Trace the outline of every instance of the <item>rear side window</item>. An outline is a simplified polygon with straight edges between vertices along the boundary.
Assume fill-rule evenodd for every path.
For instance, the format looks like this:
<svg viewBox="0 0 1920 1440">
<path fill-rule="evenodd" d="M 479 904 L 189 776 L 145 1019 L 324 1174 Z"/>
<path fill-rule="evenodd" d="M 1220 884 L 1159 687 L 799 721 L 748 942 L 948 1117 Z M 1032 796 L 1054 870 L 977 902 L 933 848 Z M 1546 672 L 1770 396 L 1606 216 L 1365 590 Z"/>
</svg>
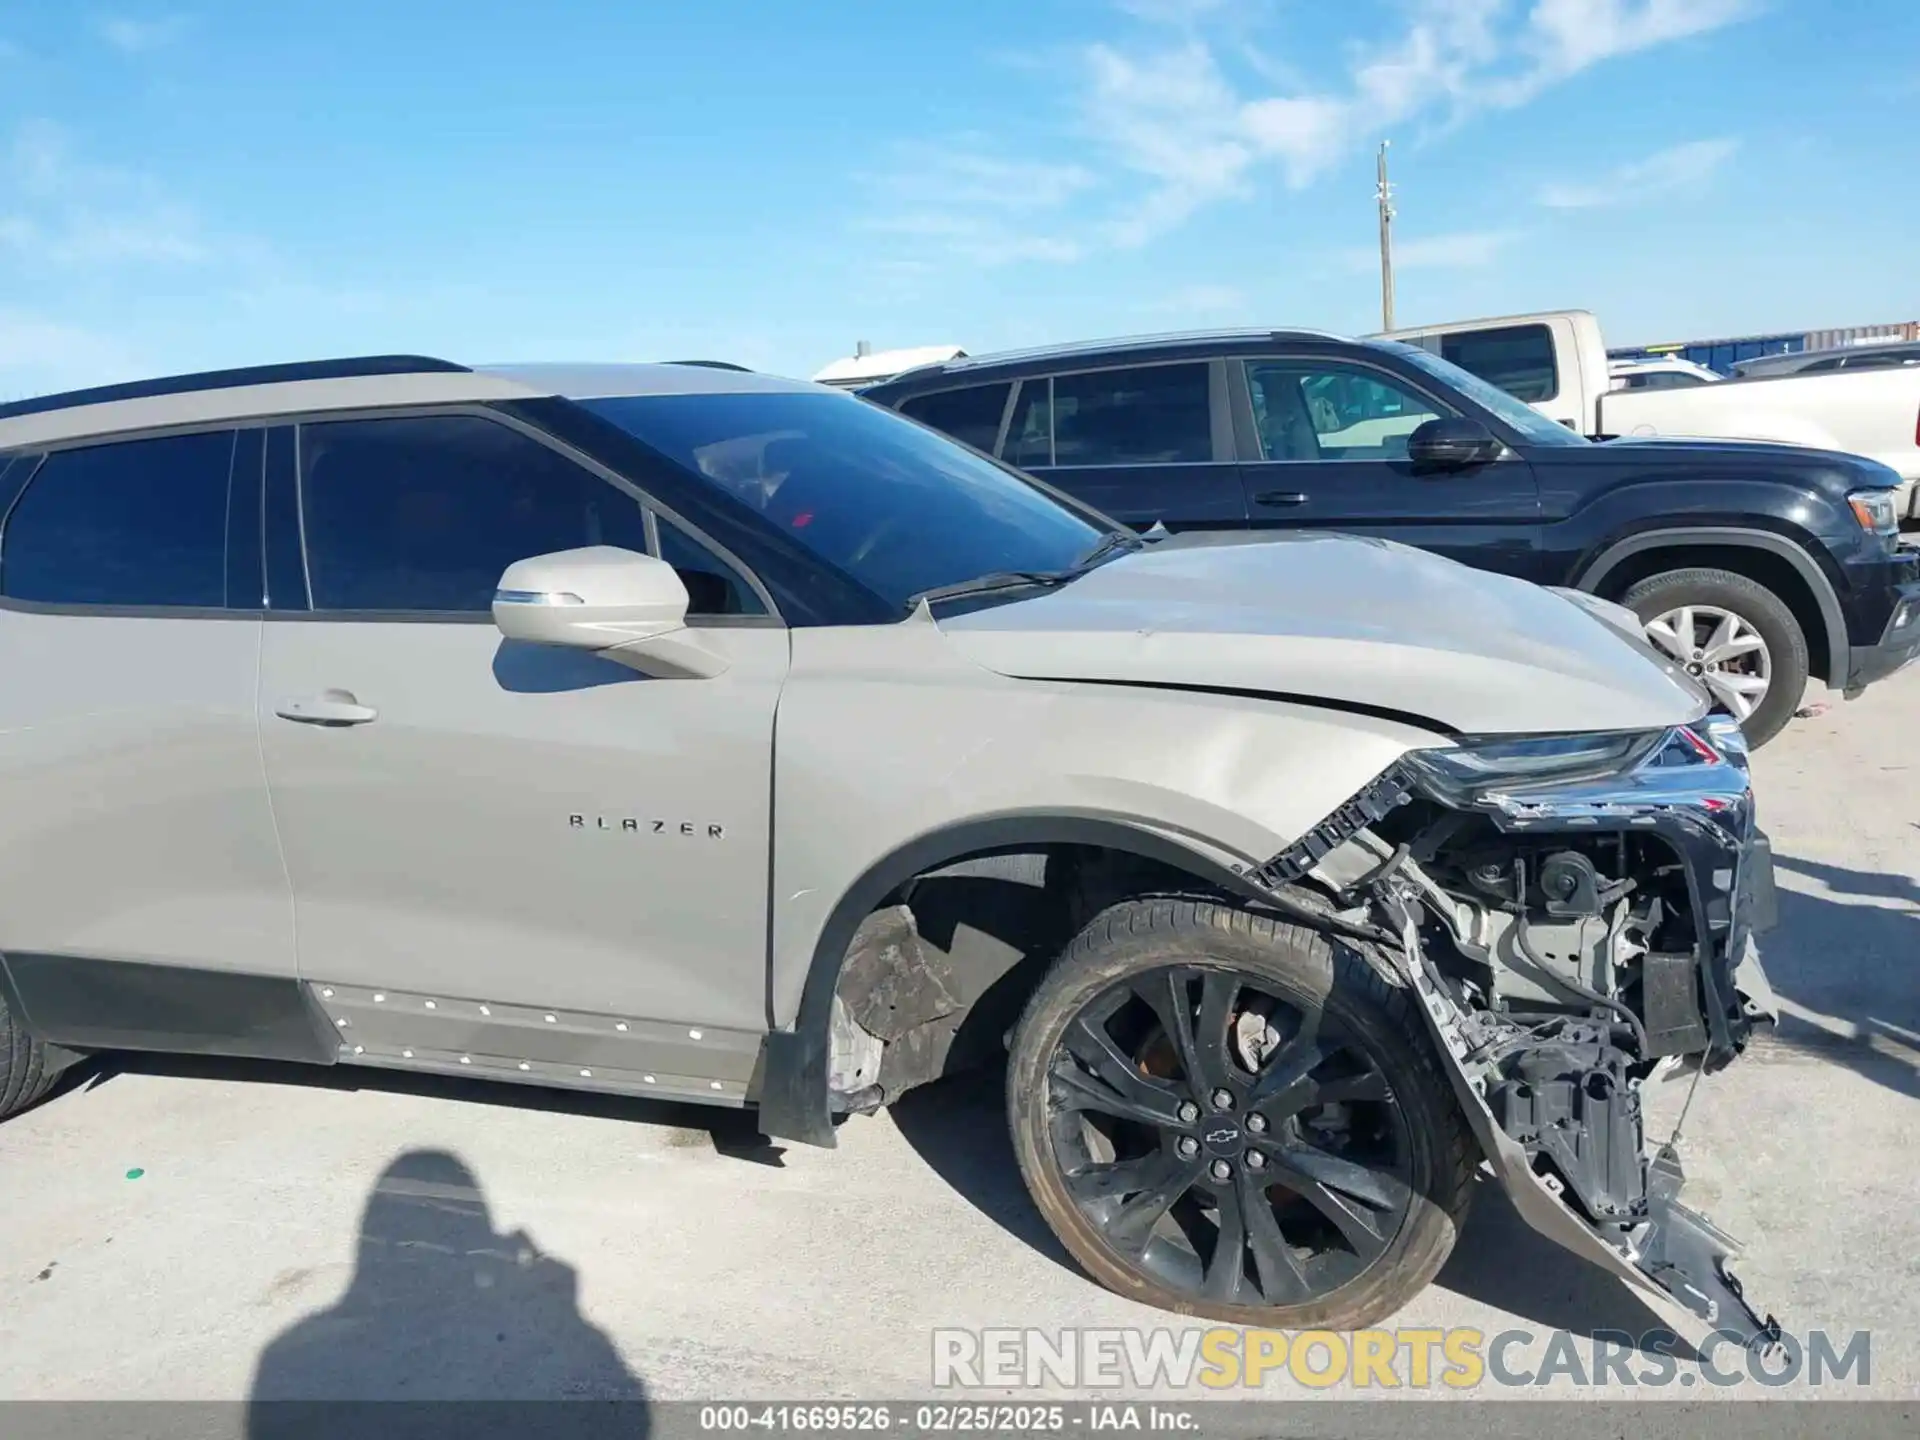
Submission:
<svg viewBox="0 0 1920 1440">
<path fill-rule="evenodd" d="M 222 607 L 227 604 L 225 551 L 229 485 L 235 442 L 234 431 L 218 431 L 57 451 L 46 458 L 8 517 L 0 561 L 0 592 L 13 599 L 65 605 Z M 235 602 L 258 606 L 258 595 Z"/>
<path fill-rule="evenodd" d="M 898 406 L 903 414 L 941 431 L 977 449 L 990 453 L 994 450 L 1002 417 L 1011 389 L 1011 382 L 936 392 L 914 397 Z"/>
<path fill-rule="evenodd" d="M 1554 399 L 1559 389 L 1551 333 L 1544 323 L 1440 335 L 1440 356 L 1528 404 Z"/>
<path fill-rule="evenodd" d="M 1207 364 L 1194 363 L 1118 369 L 1055 377 L 1053 383 L 1053 463 L 1058 466 L 1204 462 L 1213 459 Z"/>
<path fill-rule="evenodd" d="M 1050 380 L 1041 378 L 1022 381 L 1009 424 L 1001 458 L 1009 464 L 1027 469 L 1052 465 L 1052 417 Z"/>
<path fill-rule="evenodd" d="M 302 425 L 299 437 L 300 494 L 313 609 L 343 611 L 488 612 L 501 574 L 513 561 L 554 551 L 601 544 L 647 553 L 644 512 L 638 500 L 515 429 L 474 416 L 426 416 Z"/>
</svg>

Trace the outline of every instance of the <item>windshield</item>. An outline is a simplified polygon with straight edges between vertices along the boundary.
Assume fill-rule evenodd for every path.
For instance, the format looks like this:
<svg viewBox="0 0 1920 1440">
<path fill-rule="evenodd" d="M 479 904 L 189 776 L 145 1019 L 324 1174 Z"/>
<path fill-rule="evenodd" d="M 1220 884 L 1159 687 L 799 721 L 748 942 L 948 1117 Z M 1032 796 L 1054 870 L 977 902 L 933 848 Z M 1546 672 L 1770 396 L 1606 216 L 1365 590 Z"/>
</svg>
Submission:
<svg viewBox="0 0 1920 1440">
<path fill-rule="evenodd" d="M 902 610 L 919 594 L 999 572 L 1056 573 L 1071 570 L 1114 532 L 989 459 L 876 405 L 847 395 L 753 392 L 590 399 L 580 403 L 706 480 L 783 531 L 823 561 Z"/>
<path fill-rule="evenodd" d="M 1522 435 L 1530 443 L 1549 446 L 1583 446 L 1590 442 L 1496 386 L 1420 347 L 1393 341 L 1369 342 L 1393 352 L 1472 400 Z"/>
</svg>

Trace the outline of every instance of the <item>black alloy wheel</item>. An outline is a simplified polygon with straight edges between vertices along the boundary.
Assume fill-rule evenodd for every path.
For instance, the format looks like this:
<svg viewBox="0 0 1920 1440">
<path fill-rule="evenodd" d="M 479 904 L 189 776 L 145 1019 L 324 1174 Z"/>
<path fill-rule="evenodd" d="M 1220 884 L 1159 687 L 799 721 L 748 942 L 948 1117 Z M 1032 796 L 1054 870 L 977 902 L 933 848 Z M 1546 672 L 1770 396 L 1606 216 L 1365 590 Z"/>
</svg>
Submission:
<svg viewBox="0 0 1920 1440">
<path fill-rule="evenodd" d="M 1023 1169 L 1040 1208 L 1078 1260 L 1110 1287 L 1183 1312 L 1264 1324 L 1372 1323 L 1423 1287 L 1450 1247 L 1471 1166 L 1457 1104 L 1439 1076 L 1404 997 L 1355 955 L 1336 956 L 1324 937 L 1220 906 L 1168 900 L 1129 903 L 1117 938 L 1113 912 L 1096 919 L 1037 993 L 1016 1037 L 1010 1110 Z"/>
</svg>

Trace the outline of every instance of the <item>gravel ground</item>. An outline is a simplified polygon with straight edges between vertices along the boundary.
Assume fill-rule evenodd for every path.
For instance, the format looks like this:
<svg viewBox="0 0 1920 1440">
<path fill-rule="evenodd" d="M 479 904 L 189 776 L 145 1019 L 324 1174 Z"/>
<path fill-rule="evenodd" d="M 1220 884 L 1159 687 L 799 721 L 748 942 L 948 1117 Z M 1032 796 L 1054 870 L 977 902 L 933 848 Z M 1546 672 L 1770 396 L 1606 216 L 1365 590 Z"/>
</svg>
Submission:
<svg viewBox="0 0 1920 1440">
<path fill-rule="evenodd" d="M 928 1393 L 935 1327 L 1167 1326 L 1174 1319 L 1105 1293 L 1074 1272 L 1042 1228 L 1014 1174 L 992 1084 L 950 1082 L 913 1096 L 894 1114 L 849 1123 L 835 1152 L 763 1144 L 742 1116 L 403 1077 L 240 1064 L 145 1061 L 100 1076 L 0 1129 L 0 1398 L 239 1398 L 255 1395 L 433 1396 L 895 1397 Z M 1749 1293 L 1793 1330 L 1872 1331 L 1871 1395 L 1920 1398 L 1920 1347 L 1911 1312 L 1920 1283 L 1920 752 L 1920 673 L 1799 722 L 1755 764 L 1780 870 L 1781 922 L 1764 951 L 1788 1017 L 1776 1036 L 1702 1089 L 1687 1126 L 1690 1196 L 1749 1247 L 1738 1269 Z M 1640 1333 L 1664 1321 L 1623 1288 L 1530 1235 L 1497 1194 L 1482 1194 L 1452 1261 L 1397 1324 Z M 1675 1385 L 1659 1395 L 1700 1400 L 1708 1391 Z"/>
</svg>

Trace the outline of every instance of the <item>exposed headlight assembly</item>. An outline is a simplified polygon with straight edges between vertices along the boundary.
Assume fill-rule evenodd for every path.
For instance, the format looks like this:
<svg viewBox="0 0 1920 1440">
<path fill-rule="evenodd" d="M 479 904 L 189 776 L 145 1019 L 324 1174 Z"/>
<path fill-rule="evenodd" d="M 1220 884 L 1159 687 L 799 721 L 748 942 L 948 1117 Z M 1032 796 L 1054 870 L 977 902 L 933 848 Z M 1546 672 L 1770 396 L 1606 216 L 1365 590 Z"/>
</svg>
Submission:
<svg viewBox="0 0 1920 1440">
<path fill-rule="evenodd" d="M 1504 826 L 1536 825 L 1557 819 L 1584 826 L 1611 817 L 1652 825 L 1656 813 L 1686 810 L 1709 816 L 1737 830 L 1751 812 L 1747 745 L 1736 720 L 1715 714 L 1693 724 L 1652 731 L 1589 733 L 1519 737 L 1468 738 L 1455 746 L 1409 751 L 1397 766 L 1409 786 L 1452 808 L 1488 811 Z"/>
<path fill-rule="evenodd" d="M 1595 824 L 1606 818 L 1631 814 L 1632 823 L 1651 823 L 1652 811 L 1686 806 L 1738 824 L 1747 816 L 1747 750 L 1742 732 L 1730 717 L 1715 714 L 1693 725 L 1656 730 L 1462 738 L 1452 745 L 1411 750 L 1338 809 L 1251 875 L 1273 889 L 1295 882 L 1335 848 L 1418 793 L 1454 809 L 1490 812 L 1503 827 L 1534 828 L 1561 820 L 1577 825 Z"/>
<path fill-rule="evenodd" d="M 1401 763 L 1432 797 L 1457 808 L 1469 808 L 1487 794 L 1520 786 L 1531 788 L 1599 779 L 1628 772 L 1650 756 L 1668 737 L 1667 730 L 1560 734 L 1517 737 L 1465 737 L 1453 747 L 1411 750 Z"/>
</svg>

